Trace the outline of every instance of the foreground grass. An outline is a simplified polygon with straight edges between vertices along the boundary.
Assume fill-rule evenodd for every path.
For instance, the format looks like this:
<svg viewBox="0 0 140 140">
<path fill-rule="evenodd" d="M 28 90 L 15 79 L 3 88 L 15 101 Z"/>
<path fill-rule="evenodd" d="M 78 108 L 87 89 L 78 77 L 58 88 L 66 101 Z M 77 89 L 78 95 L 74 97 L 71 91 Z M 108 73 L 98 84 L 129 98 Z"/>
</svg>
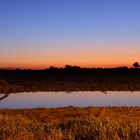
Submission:
<svg viewBox="0 0 140 140">
<path fill-rule="evenodd" d="M 39 109 L 32 109 L 14 110 L 10 110 L 4 109 L 0 110 L 0 140 L 29 140 L 27 139 L 34 140 L 140 140 L 140 107 L 108 107 L 92 108 L 90 107 L 86 108 L 66 107 L 68 108 L 48 109 L 41 108 Z"/>
</svg>

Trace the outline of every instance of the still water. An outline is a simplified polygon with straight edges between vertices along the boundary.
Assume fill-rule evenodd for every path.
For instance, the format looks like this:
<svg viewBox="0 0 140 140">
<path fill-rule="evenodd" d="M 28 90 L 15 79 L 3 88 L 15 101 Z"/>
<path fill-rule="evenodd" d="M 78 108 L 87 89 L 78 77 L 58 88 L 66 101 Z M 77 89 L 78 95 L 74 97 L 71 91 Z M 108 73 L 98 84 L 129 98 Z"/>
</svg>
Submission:
<svg viewBox="0 0 140 140">
<path fill-rule="evenodd" d="M 41 92 L 31 93 L 33 92 L 25 93 L 26 92 L 22 93 L 10 94 L 7 96 L 3 95 L 5 94 L 0 94 L 0 108 L 27 108 L 46 107 L 53 108 L 57 107 L 76 106 L 80 107 L 97 106 L 140 106 L 140 92 L 136 92 L 122 91 L 120 92 L 116 91 L 110 92 L 112 91 L 108 91 L 107 94 L 97 91 L 90 91 L 86 92 L 81 91 L 77 92 L 71 92 L 70 93 L 66 92 Z"/>
</svg>

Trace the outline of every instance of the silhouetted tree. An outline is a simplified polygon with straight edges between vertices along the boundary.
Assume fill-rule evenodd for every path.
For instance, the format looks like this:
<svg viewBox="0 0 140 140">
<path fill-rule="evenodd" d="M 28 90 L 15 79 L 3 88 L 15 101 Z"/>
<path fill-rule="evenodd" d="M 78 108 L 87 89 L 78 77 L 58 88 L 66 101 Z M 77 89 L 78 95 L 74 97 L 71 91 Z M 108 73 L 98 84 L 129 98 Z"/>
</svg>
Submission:
<svg viewBox="0 0 140 140">
<path fill-rule="evenodd" d="M 136 62 L 132 65 L 136 68 L 140 67 L 139 63 L 137 62 Z"/>
<path fill-rule="evenodd" d="M 72 69 L 72 66 L 70 65 L 65 65 L 65 69 Z"/>
<path fill-rule="evenodd" d="M 51 66 L 50 65 L 49 69 L 55 69 L 57 67 Z"/>
</svg>

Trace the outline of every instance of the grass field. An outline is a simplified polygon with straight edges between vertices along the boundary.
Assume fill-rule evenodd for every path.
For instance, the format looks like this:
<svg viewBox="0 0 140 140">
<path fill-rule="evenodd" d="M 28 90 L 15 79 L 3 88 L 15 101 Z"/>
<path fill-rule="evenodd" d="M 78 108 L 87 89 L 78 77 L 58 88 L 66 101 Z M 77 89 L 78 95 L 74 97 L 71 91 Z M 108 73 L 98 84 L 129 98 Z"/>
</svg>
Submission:
<svg viewBox="0 0 140 140">
<path fill-rule="evenodd" d="M 90 107 L 85 108 L 69 107 L 64 108 L 57 108 L 51 109 L 47 108 L 31 109 L 19 109 L 14 110 L 10 109 L 0 109 L 0 140 L 58 140 L 140 140 L 140 107 L 98 107 L 94 108 Z"/>
</svg>

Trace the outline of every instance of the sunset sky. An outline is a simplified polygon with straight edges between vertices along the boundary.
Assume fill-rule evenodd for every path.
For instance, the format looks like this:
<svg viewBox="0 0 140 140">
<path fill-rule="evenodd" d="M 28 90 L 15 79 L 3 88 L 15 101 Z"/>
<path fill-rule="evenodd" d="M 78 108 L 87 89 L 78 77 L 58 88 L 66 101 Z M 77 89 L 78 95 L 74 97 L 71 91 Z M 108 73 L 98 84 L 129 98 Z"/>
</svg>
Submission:
<svg viewBox="0 0 140 140">
<path fill-rule="evenodd" d="M 56 66 L 60 67 L 67 64 L 72 65 L 78 65 L 82 67 L 106 67 L 131 66 L 136 61 L 140 62 L 140 0 L 0 0 L 0 67 L 29 68 L 45 68 L 49 66 Z"/>
</svg>

